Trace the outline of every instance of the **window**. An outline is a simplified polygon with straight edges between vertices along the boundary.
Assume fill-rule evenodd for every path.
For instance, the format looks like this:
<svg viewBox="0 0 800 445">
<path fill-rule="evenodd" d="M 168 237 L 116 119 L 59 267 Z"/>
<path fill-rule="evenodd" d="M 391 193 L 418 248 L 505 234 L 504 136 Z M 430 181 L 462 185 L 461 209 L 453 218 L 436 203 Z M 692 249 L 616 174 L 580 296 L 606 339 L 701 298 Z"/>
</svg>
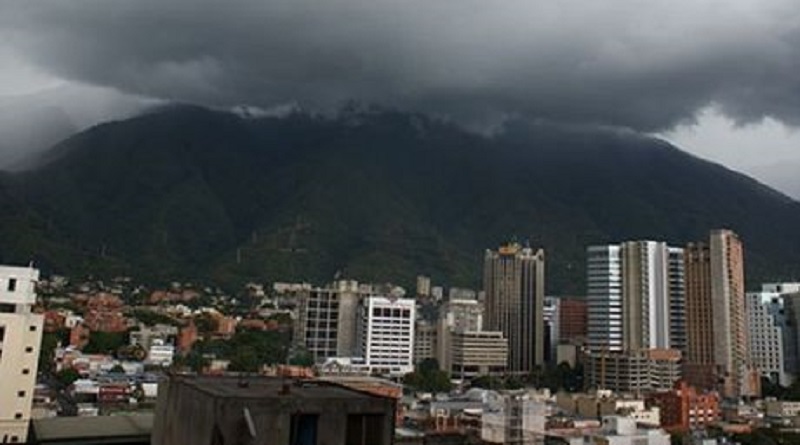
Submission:
<svg viewBox="0 0 800 445">
<path fill-rule="evenodd" d="M 0 342 L 1 344 L 4 339 L 5 332 L 5 328 L 4 326 L 0 326 Z"/>
<path fill-rule="evenodd" d="M 7 291 L 12 292 L 13 292 L 16 290 L 17 280 L 16 278 L 9 278 L 7 285 Z"/>
<path fill-rule="evenodd" d="M 12 436 L 11 437 L 10 442 L 13 443 L 18 443 L 19 441 L 19 440 L 18 436 L 14 436 L 16 435 Z"/>
<path fill-rule="evenodd" d="M 21 412 L 17 412 L 17 414 L 16 412 L 14 416 L 15 418 L 16 419 L 22 419 L 23 416 Z"/>
<path fill-rule="evenodd" d="M 24 368 L 23 370 L 22 368 L 22 373 L 23 375 L 27 375 L 30 374 L 30 370 L 28 368 Z"/>
<path fill-rule="evenodd" d="M 0 313 L 13 313 L 16 311 L 16 307 L 14 304 L 4 303 L 0 303 Z"/>
<path fill-rule="evenodd" d="M 354 414 L 347 415 L 346 434 L 345 445 L 366 445 L 380 443 L 382 442 L 384 421 L 384 415 Z"/>
<path fill-rule="evenodd" d="M 317 441 L 317 429 L 318 415 L 314 414 L 296 414 L 291 416 L 290 435 L 290 445 L 316 445 Z"/>
<path fill-rule="evenodd" d="M 26 392 L 22 390 L 19 390 L 17 394 L 19 398 L 25 397 Z"/>
<path fill-rule="evenodd" d="M 33 325 L 29 327 L 29 331 L 31 332 L 35 332 L 37 328 L 35 325 Z"/>
<path fill-rule="evenodd" d="M 34 352 L 33 351 L 33 347 L 28 346 L 28 347 L 25 348 L 25 352 L 28 353 Z"/>
</svg>

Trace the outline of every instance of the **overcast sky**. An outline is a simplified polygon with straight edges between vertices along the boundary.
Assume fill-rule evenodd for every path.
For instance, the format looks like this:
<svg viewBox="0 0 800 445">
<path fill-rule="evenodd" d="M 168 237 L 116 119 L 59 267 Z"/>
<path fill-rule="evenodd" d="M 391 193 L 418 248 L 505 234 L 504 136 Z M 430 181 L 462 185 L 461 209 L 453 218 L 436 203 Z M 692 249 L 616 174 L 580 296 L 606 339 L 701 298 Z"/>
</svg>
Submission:
<svg viewBox="0 0 800 445">
<path fill-rule="evenodd" d="M 800 3 L 795 0 L 674 0 L 667 2 L 562 0 L 557 2 L 528 0 L 485 1 L 375 0 L 228 0 L 44 1 L 6 0 L 0 6 L 0 95 L 17 94 L 46 88 L 79 86 L 96 94 L 123 94 L 222 106 L 244 104 L 271 107 L 294 102 L 310 109 L 334 107 L 352 99 L 449 116 L 469 124 L 495 122 L 509 115 L 565 122 L 621 126 L 660 135 L 697 154 L 741 170 L 777 162 L 799 160 L 800 90 Z"/>
</svg>

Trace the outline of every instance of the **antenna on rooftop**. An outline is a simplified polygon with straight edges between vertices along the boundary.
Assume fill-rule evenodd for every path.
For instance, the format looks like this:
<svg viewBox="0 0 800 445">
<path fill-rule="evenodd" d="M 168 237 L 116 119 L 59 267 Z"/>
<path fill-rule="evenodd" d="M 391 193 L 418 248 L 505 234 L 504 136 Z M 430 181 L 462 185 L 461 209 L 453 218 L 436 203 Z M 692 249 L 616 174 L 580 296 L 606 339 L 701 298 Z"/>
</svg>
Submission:
<svg viewBox="0 0 800 445">
<path fill-rule="evenodd" d="M 244 407 L 243 409 L 243 413 L 244 417 L 246 423 L 251 437 L 255 438 L 257 435 L 254 422 L 248 407 Z"/>
</svg>

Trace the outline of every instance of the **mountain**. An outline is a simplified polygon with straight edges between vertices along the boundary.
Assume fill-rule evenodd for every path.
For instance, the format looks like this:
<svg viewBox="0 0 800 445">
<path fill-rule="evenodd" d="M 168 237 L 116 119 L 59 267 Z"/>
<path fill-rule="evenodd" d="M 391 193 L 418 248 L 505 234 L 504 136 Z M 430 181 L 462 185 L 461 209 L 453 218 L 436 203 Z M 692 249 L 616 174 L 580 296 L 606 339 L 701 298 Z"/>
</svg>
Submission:
<svg viewBox="0 0 800 445">
<path fill-rule="evenodd" d="M 8 209 L 0 222 L 3 239 L 0 260 L 18 262 L 33 259 L 55 272 L 133 273 L 153 278 L 214 279 L 228 284 L 249 279 L 327 281 L 336 273 L 364 280 L 390 280 L 408 285 L 418 273 L 431 274 L 435 281 L 466 286 L 479 285 L 483 251 L 513 237 L 545 248 L 548 256 L 548 293 L 583 293 L 584 252 L 587 244 L 643 238 L 666 240 L 676 244 L 705 239 L 711 228 L 728 227 L 738 231 L 745 241 L 748 278 L 752 281 L 795 277 L 800 266 L 800 204 L 747 177 L 689 155 L 663 141 L 628 132 L 538 124 L 509 126 L 504 133 L 486 138 L 422 115 L 378 110 L 349 110 L 334 118 L 296 113 L 278 118 L 245 118 L 231 114 L 184 106 L 167 108 L 131 119 L 100 125 L 67 139 L 48 152 L 43 164 L 30 171 L 5 174 L 0 180 L 0 205 Z"/>
</svg>

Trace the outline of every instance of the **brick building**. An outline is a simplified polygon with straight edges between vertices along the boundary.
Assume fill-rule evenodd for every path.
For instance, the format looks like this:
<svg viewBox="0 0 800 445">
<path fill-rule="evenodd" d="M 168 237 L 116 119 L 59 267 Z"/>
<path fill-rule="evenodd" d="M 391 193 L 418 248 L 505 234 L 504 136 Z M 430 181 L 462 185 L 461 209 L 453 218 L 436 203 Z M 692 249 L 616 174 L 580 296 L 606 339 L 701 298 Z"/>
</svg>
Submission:
<svg viewBox="0 0 800 445">
<path fill-rule="evenodd" d="M 715 392 L 698 392 L 694 387 L 690 386 L 684 381 L 679 381 L 671 391 L 650 394 L 646 398 L 647 406 L 656 406 L 660 408 L 661 426 L 669 432 L 685 432 L 691 428 L 704 427 L 716 422 L 720 419 L 720 395 Z"/>
</svg>

